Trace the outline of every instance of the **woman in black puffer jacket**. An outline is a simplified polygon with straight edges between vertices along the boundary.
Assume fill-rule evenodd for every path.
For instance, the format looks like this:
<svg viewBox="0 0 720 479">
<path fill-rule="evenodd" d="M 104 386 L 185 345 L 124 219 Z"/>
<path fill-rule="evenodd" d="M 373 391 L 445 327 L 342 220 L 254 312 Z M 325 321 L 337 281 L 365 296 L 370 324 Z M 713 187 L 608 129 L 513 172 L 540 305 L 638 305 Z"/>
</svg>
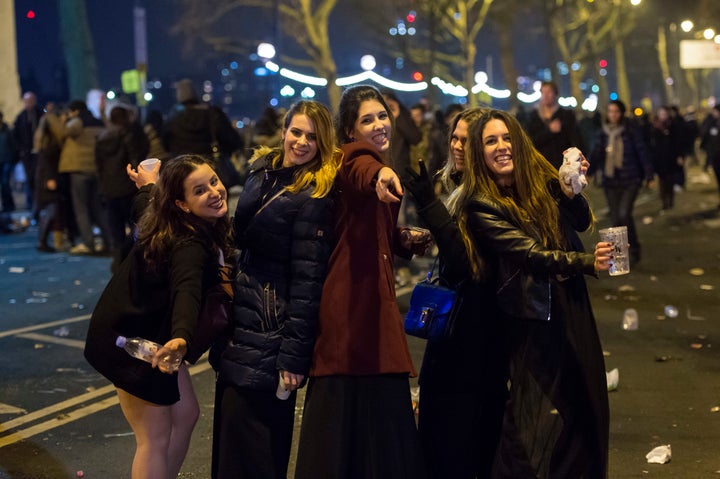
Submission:
<svg viewBox="0 0 720 479">
<path fill-rule="evenodd" d="M 213 446 L 213 478 L 286 478 L 293 427 L 296 389 L 304 384 L 310 365 L 316 333 L 318 310 L 327 261 L 333 248 L 333 208 L 331 190 L 342 155 L 335 146 L 331 115 L 325 106 L 313 101 L 300 101 L 289 110 L 284 122 L 282 148 L 260 148 L 253 157 L 251 170 L 237 206 L 233 222 L 236 243 L 242 252 L 235 287 L 232 338 L 224 350 L 211 352 L 218 373 L 215 410 Z M 289 398 L 282 400 L 275 396 L 280 382 L 281 389 L 291 391 Z"/>
</svg>

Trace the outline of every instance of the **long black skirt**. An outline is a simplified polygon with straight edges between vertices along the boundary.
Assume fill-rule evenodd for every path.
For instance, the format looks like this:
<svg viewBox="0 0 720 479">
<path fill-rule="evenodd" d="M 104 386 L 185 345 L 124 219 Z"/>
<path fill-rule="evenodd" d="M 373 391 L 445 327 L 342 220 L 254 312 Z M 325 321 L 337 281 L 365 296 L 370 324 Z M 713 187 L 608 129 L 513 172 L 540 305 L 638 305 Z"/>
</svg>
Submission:
<svg viewBox="0 0 720 479">
<path fill-rule="evenodd" d="M 426 467 L 422 457 L 411 401 L 407 374 L 370 376 L 336 376 L 313 378 L 309 381 L 304 410 L 295 479 L 405 479 L 426 478 Z"/>
</svg>

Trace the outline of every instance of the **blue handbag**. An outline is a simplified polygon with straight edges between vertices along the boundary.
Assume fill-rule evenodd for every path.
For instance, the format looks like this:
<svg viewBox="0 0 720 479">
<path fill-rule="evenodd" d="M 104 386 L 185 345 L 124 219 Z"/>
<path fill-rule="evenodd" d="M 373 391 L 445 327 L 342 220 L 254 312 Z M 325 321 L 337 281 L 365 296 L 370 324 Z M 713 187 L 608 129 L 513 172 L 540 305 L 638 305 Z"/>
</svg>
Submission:
<svg viewBox="0 0 720 479">
<path fill-rule="evenodd" d="M 439 284 L 439 278 L 432 279 L 435 266 L 433 263 L 433 267 L 429 272 L 426 279 L 415 286 L 412 293 L 408 311 L 405 318 L 404 327 L 407 334 L 431 341 L 438 342 L 445 340 L 451 336 L 454 328 L 455 319 L 462 303 L 462 296 L 455 290 Z"/>
</svg>

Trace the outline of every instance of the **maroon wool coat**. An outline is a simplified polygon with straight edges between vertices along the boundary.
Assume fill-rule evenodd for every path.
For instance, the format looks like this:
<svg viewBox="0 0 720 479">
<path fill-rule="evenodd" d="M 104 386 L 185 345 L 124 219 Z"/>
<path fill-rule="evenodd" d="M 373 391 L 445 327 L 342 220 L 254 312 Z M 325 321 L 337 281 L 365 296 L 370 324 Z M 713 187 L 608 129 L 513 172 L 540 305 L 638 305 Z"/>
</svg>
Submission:
<svg viewBox="0 0 720 479">
<path fill-rule="evenodd" d="M 319 327 L 310 376 L 349 375 L 373 375 L 391 373 L 415 374 L 394 289 L 393 253 L 410 258 L 411 253 L 400 245 L 399 230 L 396 226 L 400 203 L 390 204 L 379 201 L 375 191 L 375 180 L 380 169 L 386 166 L 372 145 L 364 141 L 347 144 L 342 147 L 344 155 L 343 164 L 335 180 L 336 195 L 336 246 L 329 260 L 327 276 L 323 288 L 319 316 Z"/>
</svg>

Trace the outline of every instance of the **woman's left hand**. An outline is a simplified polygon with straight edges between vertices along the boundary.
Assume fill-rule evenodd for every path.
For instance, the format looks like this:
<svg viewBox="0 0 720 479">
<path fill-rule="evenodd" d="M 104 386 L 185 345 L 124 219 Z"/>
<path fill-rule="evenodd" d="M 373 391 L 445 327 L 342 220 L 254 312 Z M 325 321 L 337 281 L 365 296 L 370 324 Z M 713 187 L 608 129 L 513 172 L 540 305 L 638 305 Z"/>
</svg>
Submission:
<svg viewBox="0 0 720 479">
<path fill-rule="evenodd" d="M 402 247 L 410 251 L 414 254 L 420 256 L 424 256 L 428 252 L 433 241 L 430 231 L 422 228 L 408 227 L 403 227 L 400 232 L 401 236 L 401 243 Z"/>
<path fill-rule="evenodd" d="M 172 369 L 167 361 L 162 360 L 168 356 L 184 357 L 187 352 L 187 343 L 185 339 L 181 338 L 174 338 L 165 343 L 154 355 L 152 363 L 152 367 L 157 367 L 162 373 L 172 374 L 177 371 Z"/>
<path fill-rule="evenodd" d="M 595 256 L 594 267 L 595 271 L 606 271 L 610 269 L 611 265 L 612 256 L 613 248 L 613 244 L 609 242 L 598 242 L 595 247 L 594 256 Z"/>
<path fill-rule="evenodd" d="M 393 169 L 384 166 L 378 173 L 375 188 L 379 200 L 386 203 L 397 203 L 401 201 L 398 197 L 403 195 L 403 192 L 400 179 Z"/>
<path fill-rule="evenodd" d="M 288 371 L 282 370 L 280 372 L 284 384 L 284 388 L 289 391 L 293 391 L 300 387 L 304 379 L 304 375 L 292 373 Z"/>
</svg>

